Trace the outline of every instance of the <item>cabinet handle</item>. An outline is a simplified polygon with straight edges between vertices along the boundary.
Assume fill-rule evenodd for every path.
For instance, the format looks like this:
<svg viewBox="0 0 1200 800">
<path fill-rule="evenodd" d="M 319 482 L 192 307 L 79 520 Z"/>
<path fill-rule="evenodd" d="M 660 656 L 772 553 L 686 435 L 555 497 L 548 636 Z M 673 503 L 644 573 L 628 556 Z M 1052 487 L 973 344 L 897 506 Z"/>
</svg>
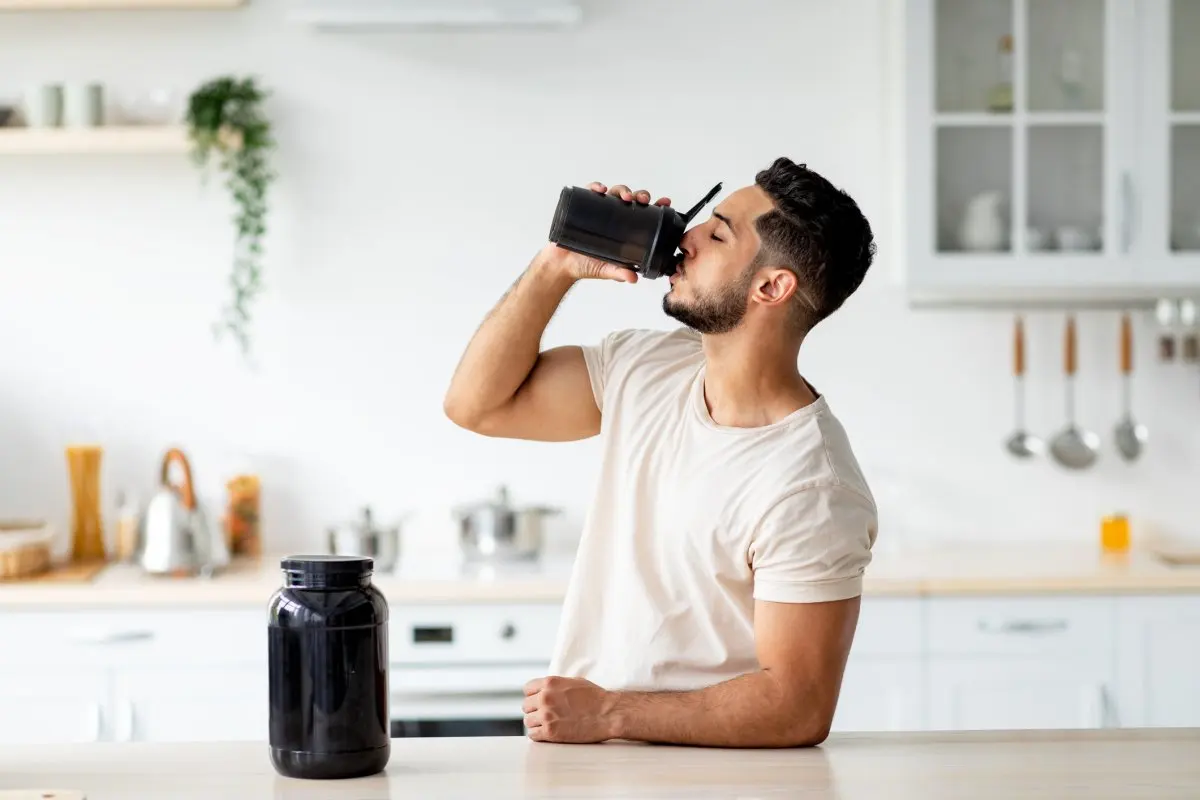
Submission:
<svg viewBox="0 0 1200 800">
<path fill-rule="evenodd" d="M 1122 252 L 1128 253 L 1132 247 L 1136 224 L 1136 196 L 1132 179 L 1129 172 L 1122 172 Z"/>
<path fill-rule="evenodd" d="M 128 630 L 126 631 L 80 631 L 70 634 L 71 641 L 83 644 L 113 644 L 126 642 L 150 640 L 154 638 L 154 631 L 138 630 Z"/>
<path fill-rule="evenodd" d="M 980 620 L 978 624 L 979 630 L 985 633 L 1012 634 L 1034 634 L 1064 631 L 1069 627 L 1066 620 L 1059 619 L 1045 620 L 1023 619 L 1012 619 L 997 623 L 989 620 Z"/>
</svg>

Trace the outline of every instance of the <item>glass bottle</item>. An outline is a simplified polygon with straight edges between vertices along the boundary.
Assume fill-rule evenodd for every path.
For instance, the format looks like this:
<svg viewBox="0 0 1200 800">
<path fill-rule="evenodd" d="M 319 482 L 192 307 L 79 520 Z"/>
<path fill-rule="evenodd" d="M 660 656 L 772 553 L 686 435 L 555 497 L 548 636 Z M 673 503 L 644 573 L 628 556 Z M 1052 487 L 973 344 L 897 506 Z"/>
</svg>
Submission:
<svg viewBox="0 0 1200 800">
<path fill-rule="evenodd" d="M 996 67 L 997 71 L 996 81 L 989 92 L 987 104 L 990 111 L 997 112 L 1010 112 L 1013 108 L 1013 36 L 1006 34 L 999 39 Z"/>
</svg>

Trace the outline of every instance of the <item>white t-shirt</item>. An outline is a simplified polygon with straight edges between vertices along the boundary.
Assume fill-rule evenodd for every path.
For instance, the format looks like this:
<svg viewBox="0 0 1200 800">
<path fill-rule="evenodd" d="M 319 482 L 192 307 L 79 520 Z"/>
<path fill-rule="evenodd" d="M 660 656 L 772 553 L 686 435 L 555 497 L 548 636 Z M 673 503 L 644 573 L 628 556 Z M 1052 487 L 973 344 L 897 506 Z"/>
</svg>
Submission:
<svg viewBox="0 0 1200 800">
<path fill-rule="evenodd" d="M 596 400 L 602 410 L 602 461 L 594 501 L 587 516 L 568 589 L 550 674 L 585 678 L 611 690 L 685 690 L 703 687 L 758 669 L 753 632 L 754 600 L 806 603 L 857 597 L 877 532 L 877 508 L 845 434 L 824 396 L 773 424 L 752 429 L 717 425 L 708 412 L 703 389 L 705 361 L 699 334 L 682 327 L 673 331 L 623 330 L 583 348 Z"/>
</svg>

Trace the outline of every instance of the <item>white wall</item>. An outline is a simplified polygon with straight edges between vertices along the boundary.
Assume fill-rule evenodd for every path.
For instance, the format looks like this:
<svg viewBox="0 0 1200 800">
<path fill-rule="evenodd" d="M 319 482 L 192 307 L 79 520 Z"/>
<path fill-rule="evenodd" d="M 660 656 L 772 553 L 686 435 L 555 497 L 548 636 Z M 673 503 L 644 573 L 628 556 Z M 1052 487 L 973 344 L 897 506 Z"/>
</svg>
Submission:
<svg viewBox="0 0 1200 800">
<path fill-rule="evenodd" d="M 1091 538 L 1099 515 L 1118 507 L 1186 534 L 1195 520 L 1200 386 L 1195 371 L 1154 366 L 1151 340 L 1141 336 L 1135 400 L 1154 437 L 1145 461 L 1130 469 L 1109 453 L 1089 475 L 1067 475 L 1047 463 L 1013 464 L 1000 447 L 1012 424 L 1007 316 L 907 310 L 889 274 L 900 268 L 897 118 L 887 0 L 591 1 L 584 27 L 573 32 L 323 35 L 284 23 L 282 0 L 256 0 L 237 13 L 20 14 L 0 16 L 0 95 L 46 79 L 96 78 L 113 88 L 168 85 L 188 88 L 219 72 L 257 73 L 273 88 L 280 178 L 272 196 L 267 299 L 258 307 L 256 372 L 245 372 L 232 348 L 217 348 L 208 329 L 223 299 L 231 228 L 219 181 L 203 189 L 190 163 L 176 157 L 7 157 L 0 164 L 0 515 L 48 514 L 65 527 L 68 503 L 63 446 L 87 438 L 106 446 L 105 492 L 127 485 L 149 492 L 164 447 L 186 447 L 209 497 L 238 458 L 251 457 L 266 479 L 268 547 L 315 547 L 322 526 L 371 502 L 382 516 L 412 508 L 436 522 L 447 504 L 474 498 L 505 480 L 519 499 L 567 505 L 564 532 L 579 522 L 594 474 L 595 444 L 546 445 L 492 441 L 457 430 L 441 415 L 441 398 L 459 354 L 480 320 L 543 242 L 560 186 L 595 179 L 636 183 L 689 204 L 718 179 L 735 188 L 779 153 L 807 162 L 853 192 L 879 230 L 881 259 L 859 295 L 812 335 L 801 364 L 846 422 L 883 507 L 883 546 L 941 535 L 966 539 Z M 552 324 L 545 344 L 593 340 L 615 326 L 668 326 L 658 307 L 664 284 L 578 286 Z M 1113 314 L 1084 314 L 1081 325 L 1080 418 L 1107 436 L 1118 414 Z M 1045 433 L 1062 425 L 1058 316 L 1031 316 L 1030 422 Z"/>
</svg>

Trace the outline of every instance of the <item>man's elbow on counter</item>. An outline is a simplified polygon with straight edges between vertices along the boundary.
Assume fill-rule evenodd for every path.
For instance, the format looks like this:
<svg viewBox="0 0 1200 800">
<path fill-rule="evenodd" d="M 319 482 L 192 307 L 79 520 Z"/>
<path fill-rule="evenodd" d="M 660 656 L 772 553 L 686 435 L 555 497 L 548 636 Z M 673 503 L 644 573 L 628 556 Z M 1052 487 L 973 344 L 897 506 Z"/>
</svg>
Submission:
<svg viewBox="0 0 1200 800">
<path fill-rule="evenodd" d="M 832 714 L 821 712 L 810 711 L 790 715 L 789 723 L 784 725 L 779 734 L 777 746 L 794 748 L 815 747 L 825 742 L 831 732 L 832 722 Z"/>
</svg>

